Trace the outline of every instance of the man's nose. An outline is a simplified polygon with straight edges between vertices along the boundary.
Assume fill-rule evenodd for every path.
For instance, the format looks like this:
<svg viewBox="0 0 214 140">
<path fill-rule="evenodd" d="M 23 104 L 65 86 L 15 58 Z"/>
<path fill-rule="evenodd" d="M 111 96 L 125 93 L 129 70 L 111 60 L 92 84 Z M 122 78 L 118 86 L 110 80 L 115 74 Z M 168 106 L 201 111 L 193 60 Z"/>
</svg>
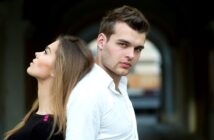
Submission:
<svg viewBox="0 0 214 140">
<path fill-rule="evenodd" d="M 127 56 L 130 60 L 134 58 L 134 48 L 131 47 L 127 49 Z"/>
</svg>

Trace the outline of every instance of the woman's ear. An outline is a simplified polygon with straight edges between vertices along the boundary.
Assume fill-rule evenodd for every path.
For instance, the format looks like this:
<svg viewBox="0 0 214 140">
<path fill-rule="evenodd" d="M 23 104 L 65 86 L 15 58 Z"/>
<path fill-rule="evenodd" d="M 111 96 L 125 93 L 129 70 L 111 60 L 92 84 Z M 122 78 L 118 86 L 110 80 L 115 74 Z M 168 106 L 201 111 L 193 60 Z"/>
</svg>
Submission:
<svg viewBox="0 0 214 140">
<path fill-rule="evenodd" d="M 55 73 L 52 69 L 52 71 L 50 75 L 51 77 L 55 77 Z"/>
<path fill-rule="evenodd" d="M 105 34 L 101 33 L 98 35 L 97 41 L 98 49 L 101 49 L 102 50 L 106 41 L 106 37 Z"/>
</svg>

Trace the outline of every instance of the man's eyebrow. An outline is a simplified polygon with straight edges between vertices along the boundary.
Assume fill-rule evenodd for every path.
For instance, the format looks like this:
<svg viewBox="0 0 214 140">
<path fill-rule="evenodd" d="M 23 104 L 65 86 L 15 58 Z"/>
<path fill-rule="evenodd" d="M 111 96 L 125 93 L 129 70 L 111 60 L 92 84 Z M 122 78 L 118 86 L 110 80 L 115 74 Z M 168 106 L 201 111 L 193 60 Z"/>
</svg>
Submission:
<svg viewBox="0 0 214 140">
<path fill-rule="evenodd" d="M 132 44 L 128 41 L 123 39 L 120 39 L 117 41 L 122 42 L 128 44 Z"/>
<path fill-rule="evenodd" d="M 135 47 L 135 48 L 139 48 L 144 49 L 144 46 L 140 45 Z"/>
<path fill-rule="evenodd" d="M 128 41 L 123 39 L 120 39 L 117 41 L 122 42 L 128 44 L 132 44 Z M 136 48 L 140 48 L 144 49 L 144 45 L 140 45 L 138 46 L 134 47 Z"/>
</svg>

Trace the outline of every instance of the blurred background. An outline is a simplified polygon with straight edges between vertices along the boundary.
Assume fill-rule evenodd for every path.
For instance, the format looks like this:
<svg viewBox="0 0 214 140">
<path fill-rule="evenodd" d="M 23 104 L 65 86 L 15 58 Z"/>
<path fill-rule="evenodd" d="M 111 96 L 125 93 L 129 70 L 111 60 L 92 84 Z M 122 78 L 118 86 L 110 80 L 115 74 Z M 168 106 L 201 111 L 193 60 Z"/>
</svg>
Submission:
<svg viewBox="0 0 214 140">
<path fill-rule="evenodd" d="M 132 70 L 128 76 L 129 80 L 129 87 L 128 92 L 135 109 L 140 140 L 214 140 L 214 38 L 214 13 L 212 3 L 205 0 L 198 2 L 190 0 L 112 0 L 101 1 L 91 0 L 30 0 L 0 0 L 0 96 L 0 140 L 3 136 L 3 133 L 17 124 L 28 110 L 36 96 L 36 80 L 26 74 L 26 69 L 31 61 L 35 56 L 35 51 L 41 51 L 60 34 L 70 34 L 82 37 L 94 53 L 96 46 L 95 42 L 97 35 L 101 18 L 108 10 L 124 5 L 128 5 L 133 6 L 141 10 L 148 19 L 151 25 L 151 29 L 147 39 L 146 44 L 139 62 Z"/>
</svg>

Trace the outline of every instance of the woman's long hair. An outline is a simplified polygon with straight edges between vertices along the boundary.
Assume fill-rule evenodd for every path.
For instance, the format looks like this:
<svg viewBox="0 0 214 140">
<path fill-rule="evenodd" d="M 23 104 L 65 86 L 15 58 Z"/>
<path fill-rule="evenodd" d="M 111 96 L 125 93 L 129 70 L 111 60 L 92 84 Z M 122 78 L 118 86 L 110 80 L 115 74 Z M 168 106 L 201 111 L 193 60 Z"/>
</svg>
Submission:
<svg viewBox="0 0 214 140">
<path fill-rule="evenodd" d="M 72 36 L 60 36 L 56 39 L 59 41 L 59 45 L 57 50 L 56 53 L 56 59 L 54 69 L 54 73 L 55 73 L 53 85 L 52 90 L 53 98 L 52 102 L 53 114 L 53 126 L 49 138 L 54 134 L 62 133 L 65 134 L 66 128 L 66 108 L 67 102 L 72 90 L 81 78 L 90 71 L 94 63 L 93 55 L 82 39 Z M 32 108 L 30 110 L 25 116 L 21 122 L 15 127 L 11 130 L 6 133 L 5 136 L 4 140 L 6 140 L 12 135 L 22 128 L 26 123 L 33 112 L 36 112 L 39 106 L 38 99 L 36 99 L 33 104 Z"/>
<path fill-rule="evenodd" d="M 91 52 L 86 46 L 84 42 L 80 38 L 68 36 L 63 36 L 58 38 L 60 43 L 59 44 L 59 48 L 57 51 L 57 56 L 55 64 L 55 72 L 56 74 L 55 79 L 53 85 L 53 91 L 52 91 L 54 95 L 53 101 L 54 117 L 54 123 L 53 127 L 52 132 L 54 132 L 56 125 L 58 129 L 57 133 L 61 132 L 65 132 L 66 126 L 66 107 L 68 99 L 69 96 L 72 90 L 78 82 L 84 75 L 90 71 L 92 67 L 94 62 L 92 53 Z"/>
</svg>

